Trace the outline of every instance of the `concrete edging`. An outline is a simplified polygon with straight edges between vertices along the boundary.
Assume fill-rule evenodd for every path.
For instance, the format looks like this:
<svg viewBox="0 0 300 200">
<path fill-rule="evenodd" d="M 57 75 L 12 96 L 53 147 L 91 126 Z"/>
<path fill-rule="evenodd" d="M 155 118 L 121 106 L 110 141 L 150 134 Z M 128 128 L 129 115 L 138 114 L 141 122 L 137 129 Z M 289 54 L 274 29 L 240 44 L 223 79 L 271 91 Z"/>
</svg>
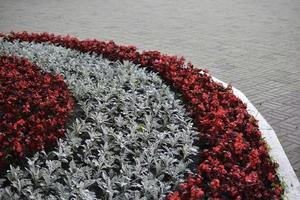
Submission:
<svg viewBox="0 0 300 200">
<path fill-rule="evenodd" d="M 270 148 L 270 155 L 274 161 L 279 164 L 277 171 L 282 181 L 285 185 L 285 194 L 284 198 L 291 200 L 300 200 L 300 184 L 298 179 L 280 143 L 274 130 L 264 118 L 258 111 L 246 96 L 239 90 L 233 87 L 233 93 L 243 101 L 247 106 L 247 111 L 252 115 L 258 120 L 259 128 L 261 132 L 263 137 L 268 144 Z M 226 88 L 228 84 L 214 77 L 212 77 L 213 81 L 223 84 Z"/>
</svg>

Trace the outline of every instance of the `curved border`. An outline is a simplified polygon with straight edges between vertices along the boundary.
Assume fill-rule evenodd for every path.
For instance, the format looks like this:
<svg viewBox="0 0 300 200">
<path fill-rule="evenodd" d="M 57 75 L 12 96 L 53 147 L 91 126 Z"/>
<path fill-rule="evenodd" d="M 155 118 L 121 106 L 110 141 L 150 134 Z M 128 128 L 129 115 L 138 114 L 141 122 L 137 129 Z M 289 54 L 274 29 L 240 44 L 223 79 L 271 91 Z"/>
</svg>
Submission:
<svg viewBox="0 0 300 200">
<path fill-rule="evenodd" d="M 265 119 L 250 101 L 241 91 L 233 87 L 232 87 L 234 95 L 235 95 L 244 102 L 247 106 L 247 111 L 252 115 L 258 120 L 258 125 L 263 137 L 267 142 L 270 147 L 269 153 L 273 160 L 277 162 L 279 165 L 277 169 L 278 174 L 280 175 L 280 179 L 285 183 L 285 199 L 295 200 L 300 199 L 300 184 L 298 179 L 293 169 L 289 160 L 285 153 L 283 148 L 280 143 L 275 132 L 268 122 Z M 214 77 L 212 77 L 214 81 L 221 83 L 225 88 L 228 84 Z"/>
</svg>

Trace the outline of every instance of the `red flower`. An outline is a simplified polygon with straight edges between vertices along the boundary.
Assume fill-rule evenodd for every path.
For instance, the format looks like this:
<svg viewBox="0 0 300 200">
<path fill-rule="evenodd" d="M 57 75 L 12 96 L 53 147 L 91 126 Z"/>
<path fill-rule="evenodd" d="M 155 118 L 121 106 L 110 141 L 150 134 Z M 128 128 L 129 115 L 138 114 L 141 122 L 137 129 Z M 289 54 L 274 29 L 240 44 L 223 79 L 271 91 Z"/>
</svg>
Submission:
<svg viewBox="0 0 300 200">
<path fill-rule="evenodd" d="M 23 110 L 25 113 L 29 113 L 30 111 L 30 105 L 27 101 L 23 106 Z"/>
<path fill-rule="evenodd" d="M 219 107 L 219 108 L 215 113 L 216 116 L 219 117 L 224 117 L 226 113 L 226 111 L 221 107 Z"/>
<path fill-rule="evenodd" d="M 23 147 L 20 143 L 19 141 L 15 140 L 13 142 L 13 148 L 16 153 L 20 156 L 24 155 L 23 154 Z"/>
<path fill-rule="evenodd" d="M 280 195 L 282 194 L 283 190 L 281 186 L 280 185 L 276 185 L 275 188 L 275 194 L 279 196 Z"/>
<path fill-rule="evenodd" d="M 179 192 L 177 191 L 173 193 L 170 193 L 168 196 L 168 198 L 170 200 L 181 200 L 180 195 L 179 197 Z"/>
<path fill-rule="evenodd" d="M 213 179 L 210 183 L 211 187 L 215 190 L 219 188 L 220 186 L 220 181 L 217 179 Z"/>
<path fill-rule="evenodd" d="M 248 183 L 256 183 L 258 180 L 259 179 L 257 173 L 254 171 L 252 172 L 248 175 L 245 177 L 245 181 Z"/>
<path fill-rule="evenodd" d="M 50 84 L 51 80 L 51 78 L 50 74 L 46 74 L 44 77 L 44 83 L 46 84 Z"/>
<path fill-rule="evenodd" d="M 243 134 L 242 133 L 238 133 L 236 138 L 234 144 L 235 153 L 237 154 L 241 154 L 243 151 L 244 150 L 247 148 L 248 144 L 244 142 Z"/>
<path fill-rule="evenodd" d="M 193 186 L 191 189 L 191 195 L 190 199 L 193 200 L 197 200 L 203 197 L 204 195 L 204 193 L 202 189 L 201 188 L 197 188 Z"/>
<path fill-rule="evenodd" d="M 274 181 L 276 176 L 272 173 L 270 171 L 268 174 L 268 180 L 272 182 Z"/>
<path fill-rule="evenodd" d="M 256 169 L 256 165 L 257 167 L 261 162 L 260 158 L 259 157 L 259 151 L 257 149 L 253 149 L 249 154 L 248 158 L 249 157 L 250 166 L 254 169 Z"/>
</svg>

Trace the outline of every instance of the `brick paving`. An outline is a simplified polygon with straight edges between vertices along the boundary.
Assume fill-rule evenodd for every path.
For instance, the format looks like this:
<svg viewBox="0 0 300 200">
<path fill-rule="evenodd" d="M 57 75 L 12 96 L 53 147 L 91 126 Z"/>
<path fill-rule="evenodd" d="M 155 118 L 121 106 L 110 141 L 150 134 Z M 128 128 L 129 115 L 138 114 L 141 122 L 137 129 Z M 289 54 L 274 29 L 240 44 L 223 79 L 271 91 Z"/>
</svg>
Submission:
<svg viewBox="0 0 300 200">
<path fill-rule="evenodd" d="M 74 0 L 51 1 L 43 0 L 14 1 L 8 0 L 0 0 L 0 31 L 4 32 L 25 30 L 39 32 L 47 31 L 59 34 L 69 34 L 84 38 L 96 38 L 104 40 L 114 40 L 119 44 L 132 44 L 144 49 L 156 49 L 169 54 L 183 55 L 198 66 L 208 68 L 213 75 L 226 82 L 230 82 L 244 93 L 273 127 L 299 179 L 300 176 L 300 40 L 300 0 L 252 0 L 248 1 L 240 0 L 189 0 L 181 1 L 139 0 L 123 1 L 115 0 L 105 1 L 91 0 L 84 5 L 84 1 Z"/>
</svg>

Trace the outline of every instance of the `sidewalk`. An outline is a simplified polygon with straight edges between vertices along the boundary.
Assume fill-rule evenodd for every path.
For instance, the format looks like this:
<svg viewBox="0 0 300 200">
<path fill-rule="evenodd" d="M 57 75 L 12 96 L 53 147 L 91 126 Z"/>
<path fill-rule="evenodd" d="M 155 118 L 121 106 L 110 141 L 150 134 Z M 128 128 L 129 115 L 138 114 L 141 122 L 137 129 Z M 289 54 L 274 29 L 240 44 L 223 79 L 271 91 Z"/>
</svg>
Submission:
<svg viewBox="0 0 300 200">
<path fill-rule="evenodd" d="M 230 82 L 244 93 L 273 127 L 299 179 L 300 176 L 300 60 L 300 0 L 266 0 L 256 1 L 230 0 L 226 1 L 222 0 L 188 0 L 184 1 L 136 0 L 126 1 L 112 0 L 103 2 L 92 0 L 86 5 L 82 1 L 76 0 L 51 1 L 41 0 L 16 1 L 6 0 L 0 0 L 0 32 L 18 31 L 41 32 L 45 31 L 60 34 L 70 34 L 82 38 L 96 38 L 102 40 L 113 40 L 119 44 L 130 44 L 135 45 L 141 49 L 156 50 L 170 54 L 184 55 L 187 59 L 196 65 L 210 70 L 211 74 L 225 82 Z"/>
</svg>

